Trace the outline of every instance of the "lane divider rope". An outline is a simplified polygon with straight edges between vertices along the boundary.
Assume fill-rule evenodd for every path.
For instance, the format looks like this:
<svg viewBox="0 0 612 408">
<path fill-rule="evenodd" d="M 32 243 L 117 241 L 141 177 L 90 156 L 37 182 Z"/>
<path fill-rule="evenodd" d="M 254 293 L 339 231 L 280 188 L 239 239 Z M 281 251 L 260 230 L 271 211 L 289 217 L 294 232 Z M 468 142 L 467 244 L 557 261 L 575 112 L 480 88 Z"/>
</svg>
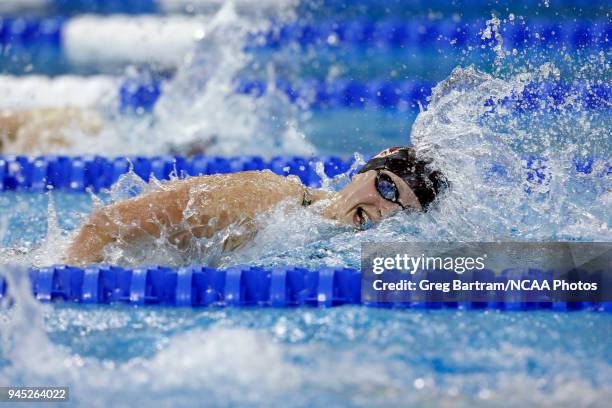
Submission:
<svg viewBox="0 0 612 408">
<path fill-rule="evenodd" d="M 0 191 L 23 191 L 44 192 L 50 187 L 57 190 L 81 192 L 90 189 L 95 192 L 109 188 L 132 167 L 135 174 L 147 182 L 153 176 L 159 180 L 168 180 L 171 176 L 183 177 L 268 169 L 279 175 L 296 175 L 306 185 L 313 187 L 321 186 L 321 178 L 316 169 L 317 163 L 322 163 L 324 174 L 330 178 L 349 171 L 355 159 L 345 160 L 336 156 L 312 157 L 288 156 L 276 156 L 269 160 L 256 156 L 239 156 L 227 158 L 218 156 L 196 156 L 189 158 L 178 156 L 164 156 L 146 157 L 138 156 L 109 158 L 91 155 L 70 157 L 66 156 L 45 156 L 37 157 L 0 155 Z M 525 190 L 530 191 L 530 186 L 541 185 L 538 191 L 542 192 L 542 186 L 550 185 L 553 175 L 547 157 L 528 156 L 523 159 L 524 176 L 528 184 Z M 577 158 L 572 159 L 572 165 L 577 173 L 593 175 L 597 177 L 609 177 L 612 173 L 612 163 L 609 158 Z M 494 164 L 483 168 L 488 177 L 504 177 L 506 170 L 502 165 Z"/>
<path fill-rule="evenodd" d="M 517 310 L 553 310 L 558 311 L 587 310 L 612 312 L 612 302 L 554 302 L 545 293 L 539 292 L 536 298 L 529 298 L 529 292 L 511 293 L 498 293 L 490 298 L 496 301 L 462 302 L 448 302 L 433 292 L 409 302 L 396 303 L 374 302 L 362 299 L 361 284 L 361 271 L 349 268 L 325 268 L 314 270 L 297 267 L 280 267 L 271 269 L 249 266 L 234 266 L 223 270 L 206 267 L 185 267 L 177 269 L 161 266 L 147 266 L 131 269 L 105 265 L 96 265 L 83 268 L 61 265 L 32 269 L 28 270 L 34 296 L 42 302 L 69 302 L 89 304 L 106 304 L 119 303 L 135 305 L 214 307 L 230 306 L 237 307 L 253 306 L 268 307 L 298 307 L 303 306 L 328 307 L 344 305 L 361 305 L 386 308 L 436 309 L 445 308 Z M 477 271 L 473 277 L 474 281 L 487 282 L 504 282 L 510 279 L 550 279 L 552 271 L 513 268 L 504 270 L 499 273 L 488 269 Z M 427 279 L 434 281 L 453 271 L 426 271 Z M 0 275 L 0 299 L 8 294 L 6 281 Z"/>
<path fill-rule="evenodd" d="M 66 76 L 53 79 L 39 76 L 30 77 L 0 76 L 0 91 L 6 95 L 0 103 L 0 109 L 31 109 L 54 106 L 90 106 L 100 99 L 116 98 L 119 112 L 131 114 L 143 114 L 153 111 L 158 100 L 162 95 L 169 78 L 161 78 L 150 75 L 137 77 L 119 78 L 102 76 L 86 79 L 82 77 Z M 271 84 L 265 81 L 239 78 L 234 83 L 235 92 L 259 98 L 274 89 L 283 93 L 291 102 L 301 107 L 316 110 L 339 109 L 376 109 L 418 112 L 421 107 L 427 108 L 435 83 L 415 80 L 392 81 L 375 79 L 367 81 L 338 79 L 332 82 L 313 80 L 286 81 L 280 79 Z M 498 102 L 489 100 L 484 103 L 490 113 L 499 106 L 514 113 L 568 109 L 607 110 L 612 107 L 612 82 L 577 82 L 572 84 L 559 81 L 541 81 L 526 84 L 522 90 Z M 69 93 L 57 92 L 61 89 L 70 89 Z M 78 89 L 84 90 L 82 94 L 73 94 Z"/>
<path fill-rule="evenodd" d="M 311 46 L 335 48 L 342 47 L 371 47 L 394 48 L 414 47 L 426 49 L 463 49 L 469 46 L 478 48 L 492 41 L 482 38 L 482 32 L 486 27 L 486 19 L 477 18 L 459 22 L 449 18 L 433 21 L 426 18 L 413 18 L 408 20 L 390 19 L 375 21 L 357 19 L 308 23 L 301 22 L 274 27 L 265 33 L 255 34 L 249 43 L 249 47 L 277 47 L 295 44 L 305 47 Z M 177 16 L 136 16 L 132 17 L 87 15 L 71 17 L 0 17 L 0 45 L 19 47 L 50 47 L 78 54 L 79 47 L 89 49 L 92 39 L 82 36 L 84 30 L 88 30 L 97 38 L 113 38 L 113 42 L 105 44 L 103 54 L 112 53 L 114 47 L 119 54 L 125 45 L 142 39 L 116 35 L 122 32 L 145 35 L 149 34 L 142 45 L 155 47 L 154 41 L 161 42 L 165 40 L 156 33 L 168 25 L 180 27 L 180 32 L 168 33 L 174 40 L 164 48 L 166 54 L 174 54 L 175 50 L 189 49 L 196 41 L 198 32 L 206 27 L 206 22 L 199 17 Z M 600 19 L 560 21 L 556 19 L 528 17 L 524 24 L 518 23 L 502 25 L 500 34 L 504 37 L 504 46 L 510 50 L 532 46 L 557 48 L 563 46 L 572 49 L 595 47 L 609 48 L 612 25 L 608 20 Z M 90 59 L 100 56 L 89 55 Z M 148 58 L 155 58 L 151 53 Z"/>
</svg>

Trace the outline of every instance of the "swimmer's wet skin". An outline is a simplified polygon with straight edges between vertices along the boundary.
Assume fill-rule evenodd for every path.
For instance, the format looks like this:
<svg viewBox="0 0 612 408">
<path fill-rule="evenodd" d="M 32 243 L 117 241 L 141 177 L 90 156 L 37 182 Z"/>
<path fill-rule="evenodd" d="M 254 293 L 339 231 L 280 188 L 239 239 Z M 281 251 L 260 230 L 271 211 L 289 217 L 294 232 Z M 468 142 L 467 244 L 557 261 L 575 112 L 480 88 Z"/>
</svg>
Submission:
<svg viewBox="0 0 612 408">
<path fill-rule="evenodd" d="M 71 135 L 76 134 L 83 138 L 95 138 L 103 129 L 105 125 L 101 115 L 94 110 L 66 107 L 61 108 L 47 108 L 28 110 L 0 110 L 0 153 L 38 155 L 49 154 L 49 151 L 55 152 L 74 147 L 74 141 Z"/>
<path fill-rule="evenodd" d="M 268 170 L 194 177 L 165 183 L 160 190 L 152 192 L 96 210 L 78 232 L 68 251 L 66 262 L 73 264 L 103 262 L 103 251 L 106 245 L 113 243 L 128 245 L 136 243 L 145 236 L 158 237 L 162 236 L 178 248 L 187 248 L 192 238 L 210 238 L 216 233 L 234 226 L 241 227 L 234 233 L 229 232 L 223 241 L 223 250 L 229 251 L 238 247 L 253 237 L 256 232 L 255 218 L 283 201 L 299 205 L 307 205 L 326 200 L 321 207 L 321 216 L 361 229 L 401 210 L 422 211 L 427 210 L 442 186 L 447 184 L 439 172 L 429 170 L 428 161 L 417 160 L 413 150 L 408 148 L 392 148 L 372 158 L 344 189 L 338 192 L 308 189 L 295 177 L 286 177 L 277 175 Z"/>
</svg>

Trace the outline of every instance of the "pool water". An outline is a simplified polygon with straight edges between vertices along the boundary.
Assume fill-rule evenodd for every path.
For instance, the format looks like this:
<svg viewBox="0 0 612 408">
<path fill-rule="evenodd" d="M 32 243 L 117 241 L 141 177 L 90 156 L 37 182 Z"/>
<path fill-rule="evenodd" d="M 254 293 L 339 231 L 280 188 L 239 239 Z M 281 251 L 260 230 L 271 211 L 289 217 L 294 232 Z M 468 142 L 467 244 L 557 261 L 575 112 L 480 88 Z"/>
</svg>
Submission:
<svg viewBox="0 0 612 408">
<path fill-rule="evenodd" d="M 92 406 L 133 406 L 135 402 L 167 406 L 205 405 L 210 407 L 241 406 L 403 406 L 608 406 L 612 377 L 612 352 L 611 348 L 612 314 L 588 312 L 557 313 L 550 311 L 533 312 L 388 310 L 345 306 L 328 309 L 301 308 L 297 309 L 228 308 L 206 309 L 109 306 L 41 305 L 32 300 L 20 298 L 10 316 L 5 309 L 0 314 L 4 327 L 0 352 L 0 377 L 14 385 L 38 384 L 70 386 L 71 403 Z M 27 315 L 27 323 L 18 320 Z"/>
</svg>

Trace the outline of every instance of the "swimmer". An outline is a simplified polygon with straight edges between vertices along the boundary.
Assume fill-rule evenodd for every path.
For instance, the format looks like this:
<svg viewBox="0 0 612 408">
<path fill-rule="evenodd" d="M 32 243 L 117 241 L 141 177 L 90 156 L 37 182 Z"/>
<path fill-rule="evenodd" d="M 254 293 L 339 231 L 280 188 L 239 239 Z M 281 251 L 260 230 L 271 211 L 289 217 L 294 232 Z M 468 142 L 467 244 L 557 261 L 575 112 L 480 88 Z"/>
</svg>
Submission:
<svg viewBox="0 0 612 408">
<path fill-rule="evenodd" d="M 33 155 L 64 151 L 70 149 L 73 145 L 75 136 L 95 142 L 96 138 L 104 127 L 104 121 L 99 113 L 93 110 L 65 107 L 63 108 L 46 108 L 20 111 L 10 110 L 0 110 L 0 153 L 23 154 Z"/>
<path fill-rule="evenodd" d="M 74 151 L 75 146 L 96 146 L 100 141 L 102 131 L 109 126 L 105 119 L 103 114 L 93 109 L 69 107 L 43 108 L 28 110 L 0 110 L 0 154 L 46 155 L 51 154 L 60 154 Z M 184 142 L 179 145 L 168 144 L 164 153 L 187 156 L 206 154 L 207 150 L 216 143 L 217 139 L 216 135 L 200 135 L 197 141 Z"/>
<path fill-rule="evenodd" d="M 395 146 L 380 153 L 367 162 L 346 187 L 338 192 L 311 189 L 303 185 L 297 177 L 286 177 L 277 175 L 268 170 L 194 177 L 164 183 L 162 189 L 106 206 L 94 211 L 78 232 L 68 249 L 66 263 L 77 265 L 103 262 L 105 247 L 110 244 L 131 245 L 146 237 L 163 238 L 179 249 L 186 249 L 194 238 L 207 238 L 224 231 L 241 231 L 227 234 L 223 241 L 223 251 L 230 251 L 239 247 L 253 238 L 257 231 L 255 218 L 284 200 L 295 206 L 308 206 L 321 201 L 321 216 L 349 225 L 358 230 L 400 211 L 428 211 L 438 195 L 448 184 L 441 172 L 430 167 L 430 160 L 418 159 L 413 148 Z"/>
</svg>

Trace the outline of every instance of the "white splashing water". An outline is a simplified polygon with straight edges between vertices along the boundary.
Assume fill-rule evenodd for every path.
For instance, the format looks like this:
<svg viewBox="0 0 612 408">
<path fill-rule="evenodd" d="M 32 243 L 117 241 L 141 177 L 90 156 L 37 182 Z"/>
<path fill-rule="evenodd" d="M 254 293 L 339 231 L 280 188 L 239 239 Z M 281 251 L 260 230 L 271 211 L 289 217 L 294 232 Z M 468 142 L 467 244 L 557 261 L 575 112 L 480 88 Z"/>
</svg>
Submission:
<svg viewBox="0 0 612 408">
<path fill-rule="evenodd" d="M 122 364 L 83 357 L 49 341 L 44 320 L 52 310 L 40 303 L 32 296 L 30 282 L 25 268 L 12 265 L 0 265 L 0 272 L 7 280 L 8 288 L 7 293 L 0 303 L 0 355 L 10 360 L 0 366 L 1 376 L 13 386 L 37 384 L 45 384 L 49 386 L 70 386 L 71 402 L 91 406 L 107 406 L 110 402 L 117 406 L 132 406 L 133 402 L 125 398 L 127 390 L 131 389 L 141 396 L 140 400 L 146 400 L 152 403 L 158 398 L 174 393 L 176 389 L 208 389 L 212 402 L 222 395 L 248 403 L 260 402 L 271 396 L 291 390 L 296 384 L 295 369 L 283 361 L 282 348 L 254 330 L 222 328 L 207 331 L 195 330 L 173 337 L 169 345 L 150 359 L 136 358 Z M 102 393 L 105 397 L 90 399 L 92 392 Z M 105 392 L 106 390 L 122 390 L 119 394 Z M 180 405 L 181 396 L 172 399 Z"/>
<path fill-rule="evenodd" d="M 96 126 L 92 134 L 78 126 L 69 126 L 59 132 L 66 143 L 45 144 L 44 139 L 37 143 L 37 151 L 58 154 L 153 155 L 171 153 L 187 154 L 196 151 L 208 154 L 235 155 L 245 152 L 270 157 L 277 154 L 313 154 L 314 149 L 297 127 L 298 108 L 289 101 L 285 93 L 274 87 L 276 67 L 274 61 L 267 61 L 263 79 L 270 85 L 263 96 L 248 95 L 236 92 L 236 80 L 250 73 L 255 56 L 244 48 L 251 37 L 258 38 L 270 29 L 272 20 L 280 26 L 295 19 L 295 0 L 287 0 L 263 7 L 258 11 L 256 7 L 247 14 L 237 13 L 233 2 L 224 2 L 202 25 L 201 38 L 190 52 L 184 55 L 173 79 L 164 83 L 161 95 L 150 115 L 131 115 L 117 113 L 118 100 L 114 95 L 117 84 L 109 79 L 94 81 L 97 89 L 106 83 L 113 91 L 113 96 L 108 92 L 101 95 L 94 107 L 90 100 L 98 95 L 84 90 L 90 96 L 86 105 L 89 109 L 83 117 L 84 122 L 104 123 L 101 130 Z M 131 67 L 126 70 L 126 78 L 142 79 L 148 75 Z M 60 89 L 68 82 L 62 81 L 52 88 L 65 99 Z M 99 110 L 100 116 L 95 114 L 94 109 Z M 44 129 L 44 119 L 39 128 Z"/>
<path fill-rule="evenodd" d="M 570 70 L 548 62 L 536 65 L 529 61 L 522 64 L 512 64 L 512 58 L 503 59 L 504 68 L 491 75 L 472 67 L 458 67 L 434 88 L 428 108 L 419 114 L 412 128 L 411 139 L 421 154 L 431 157 L 450 180 L 451 188 L 443 194 L 437 207 L 425 214 L 401 214 L 384 221 L 374 229 L 356 232 L 323 219 L 317 213 L 317 205 L 312 209 L 287 209 L 282 206 L 260 217 L 258 237 L 247 246 L 233 253 L 209 257 L 210 250 L 218 247 L 221 240 L 200 240 L 194 244 L 195 251 L 179 252 L 162 237 L 140 247 L 132 255 L 112 247 L 106 261 L 132 266 L 159 262 L 174 265 L 210 263 L 220 266 L 246 262 L 265 265 L 291 264 L 319 267 L 323 264 L 358 266 L 359 246 L 362 241 L 420 241 L 603 240 L 610 241 L 610 204 L 612 200 L 608 162 L 610 117 L 607 112 L 580 108 L 578 91 L 567 96 L 564 102 L 551 109 L 543 99 L 535 108 L 521 112 L 506 103 L 505 98 L 516 99 L 530 83 L 544 85 L 549 81 L 578 79 L 589 84 L 589 77 L 601 77 L 601 56 L 594 56 L 582 64 L 570 60 Z M 229 86 L 236 70 L 245 65 L 241 62 L 224 67 L 225 62 L 247 59 L 229 40 L 229 47 L 239 55 L 233 59 L 224 57 L 223 39 L 241 38 L 246 34 L 235 26 L 240 19 L 231 9 L 224 7 L 220 12 L 218 26 L 210 36 L 209 51 L 201 54 L 202 62 L 193 62 L 189 67 L 205 67 L 217 81 L 204 81 L 198 89 L 197 78 L 203 78 L 191 68 L 183 71 L 169 90 L 167 100 L 159 104 L 160 129 L 167 126 L 165 135 L 174 135 L 185 143 L 203 128 L 231 127 L 241 121 L 221 115 L 210 124 L 204 119 L 199 123 L 197 113 L 202 109 L 214 109 L 219 101 L 252 119 L 224 138 L 230 147 L 249 138 L 247 129 L 257 129 L 253 134 L 262 136 L 249 139 L 264 150 L 278 151 L 286 148 L 295 153 L 300 151 L 274 139 L 264 140 L 266 123 L 262 115 L 249 111 L 249 97 L 229 94 L 214 84 Z M 126 198 L 131 189 L 142 190 L 164 188 L 154 181 L 149 187 L 132 174 L 123 178 L 114 189 L 113 199 Z M 526 183 L 525 158 L 528 154 L 542 156 L 542 183 Z M 595 162 L 591 174 L 576 174 L 572 160 L 586 155 L 604 158 Z M 323 186 L 327 189 L 339 188 L 349 180 L 345 174 L 332 181 L 323 176 Z M 487 23 L 488 35 L 497 37 L 501 33 L 498 20 Z M 205 55 L 219 55 L 221 69 L 207 63 Z M 199 109 L 191 109 L 186 101 L 193 101 L 203 94 Z M 270 107 L 284 106 L 270 98 Z M 224 152 L 223 147 L 217 145 L 212 151 Z M 502 38 L 494 43 L 501 46 Z"/>
<path fill-rule="evenodd" d="M 520 94 L 527 84 L 548 79 L 557 71 L 547 64 L 534 73 L 497 78 L 471 67 L 457 69 L 434 89 L 429 108 L 418 116 L 413 126 L 411 138 L 420 154 L 434 158 L 434 164 L 446 174 L 452 187 L 444 192 L 435 208 L 426 214 L 400 214 L 384 221 L 374 229 L 357 232 L 351 230 L 343 231 L 314 215 L 305 216 L 308 210 L 298 209 L 294 213 L 281 211 L 267 216 L 263 230 L 251 246 L 227 257 L 227 265 L 248 262 L 270 266 L 286 263 L 320 267 L 321 263 L 359 267 L 359 247 L 362 241 L 489 241 L 612 240 L 612 233 L 609 227 L 612 195 L 608 162 L 604 159 L 595 162 L 591 174 L 576 173 L 572 159 L 580 156 L 586 144 L 591 152 L 606 151 L 608 140 L 599 136 L 606 126 L 606 120 L 598 120 L 597 115 L 566 106 L 552 112 L 538 110 L 522 114 L 504 106 L 504 98 Z M 525 156 L 535 153 L 544 157 L 544 180 L 540 183 L 528 183 Z M 588 125 L 588 130 L 581 134 L 577 129 Z"/>
<path fill-rule="evenodd" d="M 307 209 L 288 207 L 284 204 L 258 217 L 259 232 L 254 240 L 239 250 L 224 254 L 219 250 L 226 234 L 241 233 L 239 225 L 210 239 L 194 239 L 188 250 L 179 250 L 163 235 L 135 245 L 108 246 L 106 262 L 130 266 L 158 263 L 175 266 L 194 264 L 221 266 L 244 263 L 274 266 L 283 264 L 300 265 L 316 268 L 326 265 L 359 266 L 360 243 L 365 241 L 488 241 L 611 240 L 609 208 L 612 198 L 607 161 L 598 159 L 590 174 L 575 173 L 573 158 L 582 155 L 586 143 L 590 152 L 607 151 L 605 134 L 606 122 L 592 112 L 578 110 L 570 103 L 552 110 L 540 109 L 519 113 L 504 102 L 505 98 L 520 94 L 527 84 L 558 77 L 560 71 L 550 63 L 532 72 L 497 78 L 471 67 L 457 69 L 434 89 L 428 109 L 418 116 L 413 126 L 411 137 L 420 154 L 431 157 L 449 179 L 452 187 L 443 193 L 434 209 L 425 214 L 399 214 L 384 221 L 374 228 L 357 232 L 324 219 L 317 212 L 324 202 Z M 115 201 L 131 196 L 129 192 L 165 188 L 155 181 L 148 185 L 131 172 L 122 178 L 110 194 Z M 541 183 L 528 183 L 525 156 L 535 154 L 545 157 L 541 171 L 544 177 Z M 333 180 L 323 178 L 325 189 L 339 188 L 348 181 L 348 173 Z M 56 255 L 62 251 L 51 251 Z"/>
<path fill-rule="evenodd" d="M 268 157 L 278 153 L 310 155 L 315 151 L 295 127 L 297 108 L 290 104 L 285 94 L 270 85 L 262 98 L 234 93 L 235 79 L 252 62 L 252 56 L 244 51 L 247 34 L 257 32 L 265 32 L 269 27 L 269 19 L 253 20 L 237 14 L 230 3 L 226 3 L 210 23 L 209 31 L 196 50 L 186 58 L 186 62 L 172 82 L 163 90 L 163 95 L 156 106 L 153 118 L 153 129 L 154 139 L 171 148 L 194 145 L 203 146 L 208 154 L 235 155 L 243 151 Z M 271 63 L 268 68 L 268 84 L 274 84 L 274 67 Z M 284 20 L 292 18 L 291 8 L 284 8 Z"/>
<path fill-rule="evenodd" d="M 481 39 L 486 40 L 490 40 L 494 41 L 492 49 L 496 55 L 495 61 L 495 65 L 498 69 L 500 67 L 505 56 L 505 52 L 503 48 L 503 38 L 500 32 L 500 24 L 501 22 L 499 18 L 493 15 L 492 18 L 486 21 L 486 28 L 482 32 Z"/>
<path fill-rule="evenodd" d="M 508 104 L 507 99 L 516 101 L 528 86 L 543 87 L 554 81 L 583 81 L 589 86 L 598 82 L 603 75 L 601 54 L 583 58 L 581 62 L 566 59 L 568 66 L 558 67 L 551 62 L 535 63 L 538 59 L 525 54 L 526 61 L 505 60 L 499 19 L 492 17 L 482 35 L 495 40 L 490 46 L 496 56 L 494 76 L 472 67 L 458 67 L 434 88 L 428 108 L 419 114 L 412 128 L 411 139 L 420 154 L 431 158 L 450 180 L 451 188 L 442 195 L 436 208 L 426 214 L 401 214 L 384 221 L 374 229 L 357 232 L 336 229 L 327 221 L 296 213 L 279 212 L 269 216 L 261 233 L 251 246 L 228 256 L 226 265 L 249 262 L 262 265 L 297 264 L 317 268 L 322 264 L 359 266 L 360 243 L 364 241 L 489 241 L 612 240 L 610 211 L 612 201 L 609 156 L 612 147 L 609 140 L 610 116 L 607 111 L 589 110 L 580 105 L 580 90 L 573 90 L 558 106 L 550 107 L 550 98 L 540 100 L 536 106 L 520 111 L 525 102 Z M 573 161 L 587 156 L 596 157 L 591 174 L 577 173 Z M 532 155 L 545 158 L 534 162 L 542 168 L 527 170 L 527 158 Z M 543 179 L 535 183 L 526 182 L 529 172 L 533 177 L 538 171 Z"/>
<path fill-rule="evenodd" d="M 7 278 L 8 290 L 0 305 L 0 358 L 0 375 L 13 386 L 26 386 L 34 384 L 70 387 L 70 403 L 98 407 L 108 406 L 131 407 L 135 402 L 167 406 L 191 406 L 205 396 L 208 406 L 225 406 L 232 402 L 243 406 L 284 405 L 290 395 L 312 387 L 328 386 L 334 382 L 336 388 L 354 387 L 373 379 L 367 374 L 378 373 L 377 385 L 383 386 L 389 378 L 382 364 L 360 363 L 359 371 L 355 371 L 353 353 L 345 353 L 340 360 L 322 362 L 322 366 L 308 367 L 292 361 L 291 354 L 307 355 L 318 348 L 299 347 L 290 354 L 288 345 L 278 344 L 268 335 L 252 329 L 219 326 L 205 330 L 197 328 L 177 334 L 166 340 L 153 356 L 132 358 L 126 361 L 101 360 L 93 357 L 85 357 L 53 342 L 48 335 L 45 320 L 54 309 L 40 303 L 32 296 L 26 268 L 10 265 L 0 265 L 0 275 Z M 314 395 L 301 398 L 300 406 L 313 399 Z M 334 379 L 337 374 L 347 378 L 339 383 Z M 336 369 L 330 371 L 332 363 Z"/>
</svg>

